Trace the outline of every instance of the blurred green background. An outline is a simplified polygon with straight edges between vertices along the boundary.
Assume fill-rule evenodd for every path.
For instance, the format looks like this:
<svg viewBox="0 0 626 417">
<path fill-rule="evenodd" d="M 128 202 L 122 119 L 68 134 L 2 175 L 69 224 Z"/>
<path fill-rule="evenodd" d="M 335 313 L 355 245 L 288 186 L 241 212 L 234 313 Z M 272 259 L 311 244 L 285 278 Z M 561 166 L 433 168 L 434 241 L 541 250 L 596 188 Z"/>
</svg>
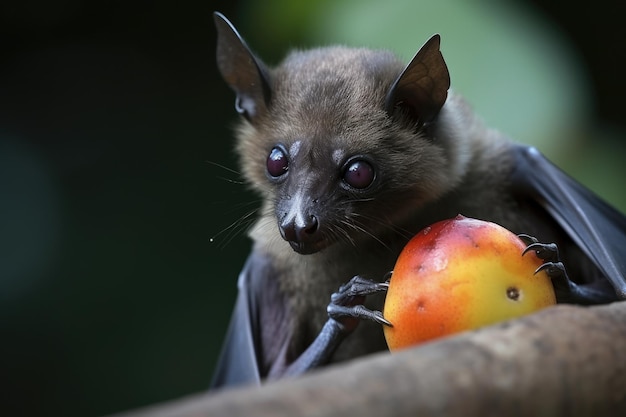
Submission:
<svg viewBox="0 0 626 417">
<path fill-rule="evenodd" d="M 566 170 L 624 211 L 626 203 L 622 190 L 625 123 L 622 104 L 626 88 L 620 65 L 625 60 L 623 14 L 612 11 L 613 2 L 598 0 L 592 8 L 572 7 L 569 2 L 511 1 L 342 1 L 294 2 L 289 0 L 173 2 L 117 1 L 100 4 L 77 0 L 5 2 L 0 6 L 0 312 L 0 351 L 3 386 L 2 415 L 98 416 L 206 390 L 234 300 L 237 275 L 250 247 L 243 226 L 236 223 L 259 202 L 241 186 L 232 149 L 233 96 L 214 69 L 215 37 L 211 12 L 218 9 L 232 20 L 250 44 L 269 63 L 276 63 L 288 48 L 334 43 L 393 49 L 407 61 L 433 32 L 442 33 L 442 50 L 450 68 L 453 88 L 463 93 L 489 125 L 497 127 L 522 142 L 533 143 Z"/>
</svg>

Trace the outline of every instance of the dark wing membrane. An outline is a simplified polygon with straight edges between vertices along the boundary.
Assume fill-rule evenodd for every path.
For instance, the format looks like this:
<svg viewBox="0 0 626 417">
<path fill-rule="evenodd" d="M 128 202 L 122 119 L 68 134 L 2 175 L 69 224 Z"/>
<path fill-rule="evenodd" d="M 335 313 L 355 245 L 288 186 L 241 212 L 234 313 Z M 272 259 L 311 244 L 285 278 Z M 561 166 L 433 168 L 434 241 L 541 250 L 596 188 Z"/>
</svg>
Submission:
<svg viewBox="0 0 626 417">
<path fill-rule="evenodd" d="M 260 351 L 258 320 L 258 298 L 254 281 L 255 273 L 264 270 L 265 260 L 253 252 L 246 262 L 239 276 L 238 285 L 238 294 L 221 352 L 211 384 L 211 388 L 215 388 L 255 383 L 260 383 L 260 376 L 258 355 Z"/>
<path fill-rule="evenodd" d="M 620 299 L 626 299 L 626 216 L 609 205 L 588 189 L 570 177 L 544 157 L 538 150 L 532 147 L 516 145 L 514 149 L 516 161 L 516 169 L 512 176 L 513 186 L 532 196 L 559 224 L 586 255 L 598 268 L 612 285 Z"/>
</svg>

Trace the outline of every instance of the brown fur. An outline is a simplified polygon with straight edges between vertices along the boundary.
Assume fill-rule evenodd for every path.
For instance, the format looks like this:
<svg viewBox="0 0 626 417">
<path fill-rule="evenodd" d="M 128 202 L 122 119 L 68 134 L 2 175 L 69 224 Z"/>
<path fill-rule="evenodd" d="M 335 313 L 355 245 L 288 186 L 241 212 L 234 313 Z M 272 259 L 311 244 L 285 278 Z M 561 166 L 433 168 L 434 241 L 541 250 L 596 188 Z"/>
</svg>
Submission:
<svg viewBox="0 0 626 417">
<path fill-rule="evenodd" d="M 498 132 L 486 128 L 459 96 L 450 92 L 433 125 L 421 126 L 401 112 L 390 111 L 385 105 L 386 96 L 406 65 L 389 52 L 339 47 L 329 47 L 291 53 L 277 68 L 267 69 L 259 60 L 255 61 L 260 70 L 249 66 L 234 74 L 232 68 L 239 67 L 229 62 L 220 66 L 224 76 L 239 95 L 248 99 L 245 116 L 237 130 L 237 149 L 244 178 L 263 200 L 258 219 L 250 233 L 255 250 L 273 259 L 279 292 L 287 302 L 286 323 L 263 323 L 263 338 L 269 345 L 274 337 L 289 340 L 286 352 L 273 347 L 263 360 L 277 372 L 306 349 L 328 318 L 326 310 L 331 294 L 356 274 L 379 281 L 392 268 L 399 253 L 410 237 L 429 224 L 460 214 L 497 222 L 515 232 L 533 234 L 549 241 L 560 241 L 551 222 L 533 214 L 534 208 L 516 200 L 506 181 L 515 162 L 510 152 L 511 142 Z M 279 233 L 280 204 L 296 197 L 302 192 L 320 211 L 319 218 L 327 235 L 324 248 L 306 256 L 295 252 Z M 365 155 L 374 162 L 377 174 L 376 186 L 361 193 L 348 192 L 341 187 L 341 166 L 351 155 Z M 384 348 L 381 326 L 373 323 L 361 323 L 353 335 L 343 342 L 333 360 L 346 359 Z M 279 185 L 270 180 L 266 172 L 266 158 L 277 143 L 294 151 L 287 180 Z M 380 298 L 372 297 L 371 305 L 378 309 L 382 307 Z M 269 85 L 269 93 L 259 87 L 265 82 Z M 436 71 L 448 71 L 442 63 Z"/>
<path fill-rule="evenodd" d="M 507 223 L 508 204 L 493 207 L 485 203 L 503 194 L 501 180 L 508 174 L 507 140 L 497 133 L 487 130 L 459 97 L 451 94 L 440 116 L 446 123 L 435 130 L 434 138 L 426 137 L 394 122 L 383 109 L 384 95 L 405 65 L 388 52 L 334 47 L 293 53 L 272 73 L 273 97 L 268 110 L 254 125 L 244 120 L 238 131 L 238 151 L 244 176 L 255 190 L 262 194 L 264 202 L 260 217 L 250 234 L 257 249 L 270 254 L 284 270 L 278 275 L 281 289 L 291 302 L 290 313 L 293 336 L 292 356 L 305 349 L 327 320 L 326 309 L 330 294 L 357 273 L 379 281 L 391 269 L 399 252 L 410 236 L 432 222 L 461 213 L 470 216 L 488 218 Z M 369 231 L 375 238 L 353 231 L 354 243 L 340 240 L 320 252 L 310 255 L 297 254 L 280 236 L 274 211 L 275 187 L 267 181 L 264 159 L 278 140 L 288 147 L 296 139 L 311 142 L 312 158 L 328 158 L 332 150 L 343 149 L 345 153 L 365 153 L 376 156 L 385 180 L 384 190 L 373 201 L 359 204 L 357 211 L 368 205 L 381 224 L 374 224 Z M 338 360 L 384 347 L 380 325 L 362 323 L 354 335 L 347 339 L 334 357 Z"/>
</svg>

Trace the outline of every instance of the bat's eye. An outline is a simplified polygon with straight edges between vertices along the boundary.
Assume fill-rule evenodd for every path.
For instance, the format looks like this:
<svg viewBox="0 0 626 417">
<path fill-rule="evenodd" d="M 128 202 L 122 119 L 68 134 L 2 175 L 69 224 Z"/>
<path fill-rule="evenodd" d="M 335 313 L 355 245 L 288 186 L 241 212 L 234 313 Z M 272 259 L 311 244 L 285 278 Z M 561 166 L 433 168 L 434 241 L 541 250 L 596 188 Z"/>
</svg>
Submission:
<svg viewBox="0 0 626 417">
<path fill-rule="evenodd" d="M 287 172 L 289 165 L 288 159 L 286 153 L 282 148 L 277 146 L 272 149 L 267 159 L 266 164 L 268 174 L 273 178 L 277 178 L 283 175 Z"/>
<path fill-rule="evenodd" d="M 371 164 L 364 160 L 360 159 L 350 160 L 346 165 L 345 170 L 343 175 L 343 179 L 346 184 L 355 189 L 364 189 L 371 185 L 375 177 L 375 171 Z"/>
</svg>

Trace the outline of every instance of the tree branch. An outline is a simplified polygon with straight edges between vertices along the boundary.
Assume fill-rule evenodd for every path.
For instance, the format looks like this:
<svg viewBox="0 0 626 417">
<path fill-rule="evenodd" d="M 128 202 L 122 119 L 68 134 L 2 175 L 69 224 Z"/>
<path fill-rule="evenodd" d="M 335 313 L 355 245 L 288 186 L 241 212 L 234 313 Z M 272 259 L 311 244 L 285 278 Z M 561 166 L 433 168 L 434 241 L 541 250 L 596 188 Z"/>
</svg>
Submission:
<svg viewBox="0 0 626 417">
<path fill-rule="evenodd" d="M 586 307 L 559 305 L 519 319 L 444 339 L 395 354 L 383 353 L 326 368 L 298 378 L 268 383 L 261 387 L 242 388 L 202 394 L 124 414 L 125 417 L 276 416 L 442 416 L 590 416 L 626 416 L 626 301 L 604 306 Z"/>
</svg>

